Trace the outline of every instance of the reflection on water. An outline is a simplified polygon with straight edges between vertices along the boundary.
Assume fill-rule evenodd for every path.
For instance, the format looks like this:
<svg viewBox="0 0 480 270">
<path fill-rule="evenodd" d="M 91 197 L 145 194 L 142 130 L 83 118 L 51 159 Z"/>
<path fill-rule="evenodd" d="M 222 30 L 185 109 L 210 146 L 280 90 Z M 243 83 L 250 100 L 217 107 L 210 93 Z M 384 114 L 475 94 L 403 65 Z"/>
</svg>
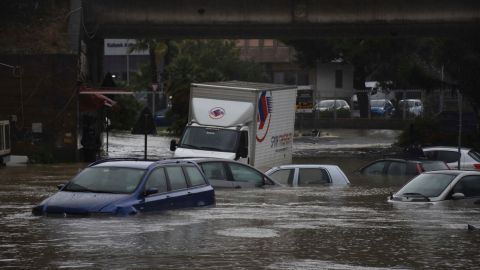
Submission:
<svg viewBox="0 0 480 270">
<path fill-rule="evenodd" d="M 385 202 L 389 191 L 398 189 L 403 180 L 361 178 L 353 171 L 375 157 L 356 155 L 328 157 L 298 158 L 294 162 L 315 162 L 340 164 L 353 184 L 349 187 L 284 188 L 241 190 L 217 190 L 217 206 L 200 209 L 173 211 L 155 214 L 141 214 L 133 217 L 49 218 L 31 216 L 30 211 L 33 206 L 56 191 L 56 184 L 63 183 L 86 164 L 67 164 L 5 168 L 0 170 L 0 266 L 24 269 L 78 268 L 121 269 L 333 269 L 476 269 L 480 262 L 480 232 L 466 230 L 466 224 L 480 225 L 480 209 L 474 206 L 466 208 L 431 206 L 393 206 Z M 160 155 L 167 153 L 168 147 L 164 145 L 154 149 Z M 113 153 L 120 154 L 117 148 Z"/>
</svg>

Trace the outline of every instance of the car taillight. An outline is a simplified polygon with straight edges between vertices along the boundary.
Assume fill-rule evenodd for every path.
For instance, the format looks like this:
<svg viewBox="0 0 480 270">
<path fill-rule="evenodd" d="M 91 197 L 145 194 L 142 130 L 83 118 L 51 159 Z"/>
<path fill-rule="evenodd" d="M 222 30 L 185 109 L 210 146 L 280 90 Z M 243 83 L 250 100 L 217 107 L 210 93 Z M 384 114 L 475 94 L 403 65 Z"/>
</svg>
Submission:
<svg viewBox="0 0 480 270">
<path fill-rule="evenodd" d="M 475 164 L 473 165 L 475 169 L 480 170 L 480 164 Z"/>
<path fill-rule="evenodd" d="M 417 162 L 416 167 L 417 174 L 421 174 L 423 171 L 423 169 L 419 163 L 418 164 Z"/>
</svg>

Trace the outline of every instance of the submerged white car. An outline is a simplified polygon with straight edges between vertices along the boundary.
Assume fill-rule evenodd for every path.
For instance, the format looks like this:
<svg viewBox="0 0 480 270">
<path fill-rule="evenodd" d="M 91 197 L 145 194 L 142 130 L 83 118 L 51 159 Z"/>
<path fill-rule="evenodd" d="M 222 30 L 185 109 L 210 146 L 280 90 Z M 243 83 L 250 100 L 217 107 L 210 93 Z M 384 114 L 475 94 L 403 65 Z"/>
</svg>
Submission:
<svg viewBox="0 0 480 270">
<path fill-rule="evenodd" d="M 446 170 L 434 171 L 423 173 L 414 178 L 406 184 L 397 192 L 389 197 L 388 201 L 394 203 L 398 202 L 407 203 L 432 203 L 432 204 L 441 202 L 466 203 L 471 204 L 480 202 L 480 172 L 472 171 Z"/>
<path fill-rule="evenodd" d="M 294 164 L 290 165 L 284 165 L 272 168 L 264 173 L 280 184 L 290 186 L 300 186 L 323 185 L 327 184 L 340 185 L 348 185 L 350 182 L 345 174 L 338 166 L 334 165 L 301 164 Z"/>
</svg>

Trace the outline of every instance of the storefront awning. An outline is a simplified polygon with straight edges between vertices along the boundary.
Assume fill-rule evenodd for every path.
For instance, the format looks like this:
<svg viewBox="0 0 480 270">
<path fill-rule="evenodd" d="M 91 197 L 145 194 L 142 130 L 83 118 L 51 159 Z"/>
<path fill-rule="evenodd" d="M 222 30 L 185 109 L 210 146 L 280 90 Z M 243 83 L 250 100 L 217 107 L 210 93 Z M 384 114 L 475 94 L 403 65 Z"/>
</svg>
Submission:
<svg viewBox="0 0 480 270">
<path fill-rule="evenodd" d="M 80 94 L 90 94 L 109 95 L 133 95 L 133 92 L 129 90 L 121 88 L 116 88 L 100 87 L 94 88 L 96 87 L 86 87 L 82 86 L 81 88 L 80 86 Z"/>
</svg>

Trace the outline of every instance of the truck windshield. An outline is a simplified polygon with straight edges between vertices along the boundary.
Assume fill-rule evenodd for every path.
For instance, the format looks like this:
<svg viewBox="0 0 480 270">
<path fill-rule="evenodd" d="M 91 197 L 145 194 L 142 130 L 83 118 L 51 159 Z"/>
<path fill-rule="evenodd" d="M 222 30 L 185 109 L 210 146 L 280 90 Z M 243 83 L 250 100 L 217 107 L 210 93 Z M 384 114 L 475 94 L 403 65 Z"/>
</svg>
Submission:
<svg viewBox="0 0 480 270">
<path fill-rule="evenodd" d="M 180 142 L 179 147 L 186 148 L 204 150 L 218 151 L 223 152 L 236 152 L 240 132 L 235 130 L 217 129 L 213 128 L 199 127 L 190 127 L 192 126 L 186 128 L 185 132 Z"/>
</svg>

